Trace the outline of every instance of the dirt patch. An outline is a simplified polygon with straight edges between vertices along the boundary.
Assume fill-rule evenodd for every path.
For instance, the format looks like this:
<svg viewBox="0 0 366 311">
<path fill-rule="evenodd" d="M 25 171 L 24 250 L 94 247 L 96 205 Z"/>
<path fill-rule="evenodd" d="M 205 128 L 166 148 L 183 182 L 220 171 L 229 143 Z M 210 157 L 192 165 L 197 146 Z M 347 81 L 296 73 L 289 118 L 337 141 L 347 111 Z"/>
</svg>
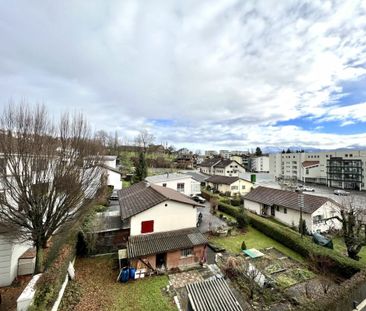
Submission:
<svg viewBox="0 0 366 311">
<path fill-rule="evenodd" d="M 0 306 L 0 311 L 15 311 L 17 307 L 17 300 L 20 295 L 32 277 L 33 276 L 21 276 L 16 280 L 14 281 L 12 285 L 8 287 L 0 288 L 1 298 L 2 300 Z"/>
</svg>

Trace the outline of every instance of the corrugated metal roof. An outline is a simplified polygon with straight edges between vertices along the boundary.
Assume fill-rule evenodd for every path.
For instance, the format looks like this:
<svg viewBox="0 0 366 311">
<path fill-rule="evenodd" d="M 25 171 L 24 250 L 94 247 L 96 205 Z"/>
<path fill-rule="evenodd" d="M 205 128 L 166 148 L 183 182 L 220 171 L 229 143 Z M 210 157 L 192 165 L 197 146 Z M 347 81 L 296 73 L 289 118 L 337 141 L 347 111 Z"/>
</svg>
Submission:
<svg viewBox="0 0 366 311">
<path fill-rule="evenodd" d="M 208 242 L 205 236 L 196 228 L 189 228 L 187 229 L 178 230 L 142 235 L 130 236 L 127 245 L 128 258 L 135 258 L 164 252 L 169 251 L 190 248 L 194 246 L 207 244 Z"/>
<path fill-rule="evenodd" d="M 299 197 L 299 194 L 295 192 L 264 187 L 260 186 L 249 193 L 244 197 L 244 199 L 272 206 L 272 205 L 276 205 L 285 207 L 296 210 L 300 210 L 298 201 Z M 335 204 L 337 204 L 332 200 L 328 198 L 314 195 L 303 194 L 304 198 L 304 205 L 303 212 L 311 214 L 323 205 L 329 201 Z"/>
<path fill-rule="evenodd" d="M 217 279 L 211 279 L 204 281 L 190 284 L 186 285 L 189 300 L 194 311 L 243 311 L 243 310 L 227 283 L 222 277 Z"/>
</svg>

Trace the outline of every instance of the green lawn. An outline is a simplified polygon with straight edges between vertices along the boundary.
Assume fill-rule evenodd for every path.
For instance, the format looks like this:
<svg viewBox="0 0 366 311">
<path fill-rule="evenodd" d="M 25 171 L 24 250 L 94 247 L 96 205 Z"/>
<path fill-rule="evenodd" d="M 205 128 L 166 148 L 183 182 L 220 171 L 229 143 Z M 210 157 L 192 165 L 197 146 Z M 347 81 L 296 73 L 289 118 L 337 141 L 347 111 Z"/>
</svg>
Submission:
<svg viewBox="0 0 366 311">
<path fill-rule="evenodd" d="M 304 259 L 302 256 L 290 249 L 276 241 L 265 235 L 249 225 L 247 232 L 244 234 L 240 234 L 235 236 L 223 237 L 213 237 L 209 239 L 214 243 L 223 247 L 229 251 L 235 253 L 239 253 L 242 242 L 244 240 L 246 244 L 247 248 L 252 248 L 261 249 L 270 247 L 274 247 L 287 256 L 304 263 Z"/>
<path fill-rule="evenodd" d="M 126 283 L 120 283 L 116 281 L 118 273 L 118 267 L 116 267 L 116 261 L 110 256 L 101 256 L 103 257 L 83 258 L 77 258 L 75 265 L 76 276 L 75 281 L 71 281 L 67 287 L 60 309 L 62 311 L 123 311 L 146 311 L 144 310 L 157 311 L 163 310 L 172 311 L 177 310 L 172 298 L 162 291 L 168 284 L 168 276 L 156 276 L 146 277 L 142 279 L 132 280 Z"/>
</svg>

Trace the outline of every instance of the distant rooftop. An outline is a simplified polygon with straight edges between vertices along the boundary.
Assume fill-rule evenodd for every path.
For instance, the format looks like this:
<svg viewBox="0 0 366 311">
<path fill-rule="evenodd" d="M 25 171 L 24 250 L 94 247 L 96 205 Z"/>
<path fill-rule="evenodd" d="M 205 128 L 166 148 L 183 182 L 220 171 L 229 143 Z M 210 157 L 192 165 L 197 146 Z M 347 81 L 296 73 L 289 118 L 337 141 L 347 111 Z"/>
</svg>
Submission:
<svg viewBox="0 0 366 311">
<path fill-rule="evenodd" d="M 187 176 L 186 174 L 174 173 L 167 173 L 165 174 L 157 175 L 146 177 L 145 180 L 151 183 L 156 183 L 174 180 L 184 179 L 189 178 L 191 178 L 191 176 Z"/>
</svg>

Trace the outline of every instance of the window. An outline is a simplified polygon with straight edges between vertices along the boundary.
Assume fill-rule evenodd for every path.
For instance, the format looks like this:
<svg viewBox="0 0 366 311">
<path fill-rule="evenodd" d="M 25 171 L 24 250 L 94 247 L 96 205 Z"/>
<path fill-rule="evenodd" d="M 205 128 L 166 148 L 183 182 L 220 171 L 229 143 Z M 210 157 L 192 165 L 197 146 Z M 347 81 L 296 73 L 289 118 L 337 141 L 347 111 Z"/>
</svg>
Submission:
<svg viewBox="0 0 366 311">
<path fill-rule="evenodd" d="M 280 212 L 278 211 L 280 211 L 280 207 L 278 206 L 276 206 L 276 211 Z"/>
<path fill-rule="evenodd" d="M 152 220 L 148 220 L 150 221 L 142 221 L 141 224 L 141 233 L 149 233 L 154 232 L 154 221 Z"/>
<path fill-rule="evenodd" d="M 177 191 L 180 192 L 184 192 L 184 183 L 177 183 Z"/>
<path fill-rule="evenodd" d="M 242 185 L 242 190 L 244 190 L 245 189 L 245 185 Z"/>
<path fill-rule="evenodd" d="M 284 208 L 284 214 L 287 214 L 287 208 Z"/>
<path fill-rule="evenodd" d="M 231 190 L 238 190 L 238 186 L 231 186 Z"/>
<path fill-rule="evenodd" d="M 163 187 L 167 187 L 167 184 L 165 183 L 162 184 Z"/>
<path fill-rule="evenodd" d="M 321 221 L 323 217 L 322 215 L 317 215 L 313 217 L 313 223 L 317 223 L 321 222 Z"/>
<path fill-rule="evenodd" d="M 190 248 L 186 249 L 182 249 L 181 252 L 181 257 L 185 257 L 192 256 L 193 254 L 193 248 Z"/>
</svg>

